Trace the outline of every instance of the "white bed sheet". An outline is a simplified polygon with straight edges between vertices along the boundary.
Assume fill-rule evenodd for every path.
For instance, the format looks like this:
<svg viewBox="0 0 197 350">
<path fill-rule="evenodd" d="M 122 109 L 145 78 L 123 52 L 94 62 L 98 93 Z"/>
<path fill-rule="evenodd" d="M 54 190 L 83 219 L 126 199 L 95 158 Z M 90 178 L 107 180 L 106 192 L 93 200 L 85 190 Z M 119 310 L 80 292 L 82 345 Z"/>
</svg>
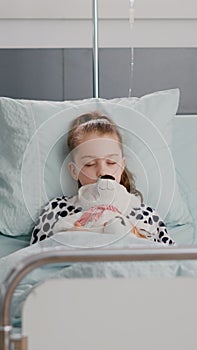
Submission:
<svg viewBox="0 0 197 350">
<path fill-rule="evenodd" d="M 0 233 L 0 258 L 4 257 L 28 246 L 29 244 L 29 237 L 27 236 L 19 236 L 17 237 L 7 236 Z"/>
<path fill-rule="evenodd" d="M 106 262 L 90 263 L 86 262 L 80 263 L 72 263 L 50 264 L 34 270 L 23 279 L 15 290 L 11 311 L 13 325 L 16 330 L 21 326 L 21 310 L 24 300 L 33 288 L 49 278 L 117 278 L 146 277 L 150 278 L 157 277 L 195 276 L 197 276 L 197 261 L 146 261 L 144 262 Z M 69 232 L 59 233 L 55 236 L 31 246 L 22 249 L 14 253 L 0 259 L 0 284 L 10 271 L 23 259 L 31 254 L 35 254 L 43 252 L 50 248 L 55 249 L 64 246 L 65 250 L 81 249 L 82 247 L 91 249 L 101 247 L 100 249 L 123 248 L 147 248 L 154 249 L 162 245 L 141 239 L 135 238 L 130 235 L 120 239 L 117 236 L 117 241 L 112 245 L 108 244 L 112 239 L 112 235 L 103 235 L 91 232 L 83 233 L 79 232 Z"/>
</svg>

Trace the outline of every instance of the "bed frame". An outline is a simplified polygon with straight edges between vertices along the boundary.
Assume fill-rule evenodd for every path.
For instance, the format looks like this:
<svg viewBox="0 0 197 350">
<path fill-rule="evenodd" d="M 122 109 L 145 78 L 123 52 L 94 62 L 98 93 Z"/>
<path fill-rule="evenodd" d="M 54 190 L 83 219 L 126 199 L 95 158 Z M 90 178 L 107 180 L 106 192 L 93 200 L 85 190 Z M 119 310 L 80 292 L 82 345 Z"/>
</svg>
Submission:
<svg viewBox="0 0 197 350">
<path fill-rule="evenodd" d="M 14 291 L 20 281 L 35 268 L 51 263 L 67 262 L 71 263 L 84 262 L 146 261 L 193 260 L 197 260 L 197 248 L 165 248 L 118 250 L 82 250 L 66 252 L 63 248 L 51 249 L 40 254 L 33 255 L 21 262 L 10 274 L 2 285 L 0 331 L 0 349 L 5 350 L 15 349 L 20 350 L 46 349 L 51 350 L 57 345 L 59 350 L 85 348 L 89 350 L 93 347 L 97 350 L 104 346 L 109 349 L 119 349 L 123 346 L 125 350 L 133 348 L 155 350 L 159 348 L 163 350 L 167 347 L 175 347 L 181 350 L 193 349 L 197 343 L 195 335 L 195 323 L 197 308 L 192 302 L 195 298 L 197 290 L 197 279 L 192 277 L 168 279 L 149 278 L 120 279 L 93 279 L 50 280 L 35 289 L 26 300 L 23 310 L 23 317 L 22 334 L 13 335 L 10 317 L 11 304 Z M 75 334 L 77 326 L 79 326 L 79 333 Z M 150 314 L 155 323 L 150 322 Z M 39 313 L 41 304 L 43 312 Z M 75 302 L 70 303 L 71 297 Z M 183 299 L 188 301 L 183 303 Z"/>
</svg>

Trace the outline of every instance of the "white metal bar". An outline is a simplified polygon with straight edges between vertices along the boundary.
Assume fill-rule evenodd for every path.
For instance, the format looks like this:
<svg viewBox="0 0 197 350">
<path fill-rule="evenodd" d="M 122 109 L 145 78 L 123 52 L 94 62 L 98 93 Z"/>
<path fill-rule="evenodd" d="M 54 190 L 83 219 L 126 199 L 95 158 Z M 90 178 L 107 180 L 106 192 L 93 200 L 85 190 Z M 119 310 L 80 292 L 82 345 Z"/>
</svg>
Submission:
<svg viewBox="0 0 197 350">
<path fill-rule="evenodd" d="M 97 0 L 93 0 L 93 43 L 93 97 L 99 98 L 99 61 L 98 42 L 98 2 Z"/>
</svg>

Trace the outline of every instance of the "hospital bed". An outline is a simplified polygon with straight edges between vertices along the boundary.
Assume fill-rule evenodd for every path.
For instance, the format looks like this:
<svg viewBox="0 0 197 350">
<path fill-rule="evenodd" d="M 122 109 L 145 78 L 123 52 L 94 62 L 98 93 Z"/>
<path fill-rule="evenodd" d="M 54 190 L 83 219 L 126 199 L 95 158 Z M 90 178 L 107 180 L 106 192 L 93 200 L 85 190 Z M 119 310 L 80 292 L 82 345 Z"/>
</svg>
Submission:
<svg viewBox="0 0 197 350">
<path fill-rule="evenodd" d="M 0 303 L 0 346 L 1 350 L 16 349 L 51 349 L 56 346 L 60 349 L 94 348 L 115 349 L 145 349 L 167 348 L 192 349 L 196 346 L 195 333 L 195 323 L 196 309 L 195 304 L 197 265 L 196 235 L 197 213 L 196 197 L 197 193 L 196 177 L 197 173 L 197 166 L 195 162 L 197 147 L 196 133 L 197 116 L 180 110 L 179 90 L 175 87 L 171 89 L 163 89 L 135 97 L 128 97 L 106 99 L 98 97 L 60 102 L 27 99 L 5 97 L 0 98 L 1 132 L 1 151 L 3 155 L 1 171 L 1 196 L 0 273 L 1 288 Z M 41 209 L 48 199 L 55 197 L 63 192 L 70 195 L 76 190 L 69 176 L 64 173 L 66 166 L 65 155 L 62 151 L 69 122 L 78 114 L 89 109 L 98 109 L 112 116 L 119 126 L 123 137 L 123 144 L 130 165 L 135 171 L 137 185 L 142 191 L 145 197 L 145 201 L 156 207 L 164 218 L 170 233 L 177 243 L 177 247 L 169 248 L 163 247 L 127 236 L 101 236 L 94 233 L 62 233 L 29 247 L 30 234 Z M 155 193 L 155 185 L 160 189 Z M 95 72 L 94 82 L 98 80 Z"/>
<path fill-rule="evenodd" d="M 175 216 L 182 215 L 178 222 L 167 214 L 169 232 L 178 244 L 173 248 L 159 247 L 149 242 L 139 241 L 131 237 L 121 237 L 105 235 L 101 237 L 94 232 L 90 238 L 90 233 L 60 233 L 33 246 L 29 246 L 30 234 L 12 236 L 2 233 L 0 237 L 1 257 L 0 262 L 1 294 L 1 349 L 9 349 L 14 343 L 15 349 L 26 349 L 28 340 L 28 349 L 42 348 L 53 349 L 55 342 L 59 349 L 75 349 L 83 343 L 86 349 L 104 347 L 106 343 L 109 349 L 118 349 L 122 343 L 124 349 L 130 348 L 131 344 L 138 344 L 139 349 L 160 347 L 162 349 L 177 345 L 179 349 L 192 348 L 195 344 L 195 302 L 197 266 L 196 235 L 196 196 L 197 192 L 196 177 L 197 171 L 195 161 L 197 147 L 196 134 L 197 116 L 173 116 L 172 142 L 170 155 L 165 156 L 165 162 L 158 165 L 156 159 L 155 174 L 160 169 L 163 187 L 174 188 L 174 181 L 169 164 L 175 165 L 179 196 L 173 203 L 171 207 Z M 108 110 L 112 107 L 112 116 L 121 111 L 123 117 L 126 108 L 126 120 L 129 114 L 136 118 L 142 115 L 131 108 L 124 107 L 125 98 L 111 102 L 100 99 L 89 101 L 85 108 L 101 104 Z M 29 177 L 26 185 L 24 175 L 28 171 L 24 167 L 23 186 L 27 189 L 31 180 L 32 192 L 25 199 L 31 216 L 35 207 L 34 203 L 30 206 L 29 198 L 37 199 L 36 186 Z M 16 103 L 20 108 L 33 103 L 34 107 L 49 107 L 48 102 L 6 99 L 6 107 Z M 77 114 L 81 109 L 72 102 L 72 109 L 70 104 L 66 115 Z M 27 151 L 27 167 L 33 164 L 33 160 L 28 157 L 34 155 L 32 143 L 31 147 Z M 45 190 L 51 195 L 53 179 L 49 184 L 45 183 Z M 165 201 L 164 191 L 162 194 L 163 201 L 158 202 L 165 215 L 166 208 L 162 206 Z M 164 96 L 170 94 L 177 94 L 177 89 L 164 92 Z M 154 157 L 159 157 L 161 149 L 154 149 Z M 48 309 L 52 305 L 53 325 Z M 30 218 L 24 225 L 31 228 Z M 147 195 L 147 200 L 152 199 L 151 190 Z M 155 94 L 163 95 L 160 91 L 150 96 L 155 99 Z M 59 151 L 59 145 L 57 144 L 56 156 Z M 171 175 L 169 185 L 167 175 Z M 52 340 L 47 336 L 52 333 Z M 53 165 L 55 160 L 51 153 Z M 75 331 L 79 325 L 80 332 Z M 166 326 L 168 330 L 162 335 Z M 10 225 L 13 218 L 10 214 Z M 57 102 L 49 102 L 51 106 Z M 55 123 L 59 119 L 57 113 Z M 58 186 L 54 191 L 60 191 Z M 40 131 L 43 138 L 42 127 Z M 141 180 L 143 186 L 144 176 Z M 15 222 L 13 228 L 18 226 Z M 136 160 L 136 172 L 138 164 Z M 167 207 L 169 198 L 167 195 Z M 42 201 L 46 200 L 44 195 Z M 24 301 L 30 292 L 29 297 Z"/>
</svg>

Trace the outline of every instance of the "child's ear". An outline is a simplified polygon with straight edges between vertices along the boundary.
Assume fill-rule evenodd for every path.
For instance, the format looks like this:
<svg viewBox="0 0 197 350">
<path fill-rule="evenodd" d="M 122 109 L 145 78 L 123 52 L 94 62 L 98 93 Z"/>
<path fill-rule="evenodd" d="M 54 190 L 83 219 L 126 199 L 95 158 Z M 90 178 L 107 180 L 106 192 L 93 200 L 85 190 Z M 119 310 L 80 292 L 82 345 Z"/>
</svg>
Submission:
<svg viewBox="0 0 197 350">
<path fill-rule="evenodd" d="M 70 172 L 72 177 L 73 177 L 74 180 L 78 180 L 78 176 L 76 167 L 74 163 L 73 162 L 69 162 L 68 164 L 68 168 Z"/>
</svg>

